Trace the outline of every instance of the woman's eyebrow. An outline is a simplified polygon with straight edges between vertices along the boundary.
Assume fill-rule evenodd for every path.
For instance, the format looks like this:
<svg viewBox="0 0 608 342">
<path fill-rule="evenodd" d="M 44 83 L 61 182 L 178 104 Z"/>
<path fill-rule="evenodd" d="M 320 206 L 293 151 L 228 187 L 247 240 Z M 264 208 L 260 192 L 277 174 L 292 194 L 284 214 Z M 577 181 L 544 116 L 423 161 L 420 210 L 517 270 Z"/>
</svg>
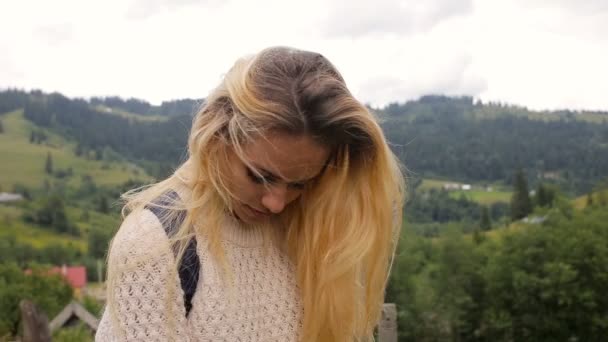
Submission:
<svg viewBox="0 0 608 342">
<path fill-rule="evenodd" d="M 270 178 L 282 181 L 288 183 L 292 184 L 305 183 L 312 180 L 318 176 L 315 176 L 311 178 L 298 181 L 295 181 L 289 182 L 281 177 L 262 167 L 254 163 L 251 164 L 264 176 L 268 178 Z"/>
</svg>

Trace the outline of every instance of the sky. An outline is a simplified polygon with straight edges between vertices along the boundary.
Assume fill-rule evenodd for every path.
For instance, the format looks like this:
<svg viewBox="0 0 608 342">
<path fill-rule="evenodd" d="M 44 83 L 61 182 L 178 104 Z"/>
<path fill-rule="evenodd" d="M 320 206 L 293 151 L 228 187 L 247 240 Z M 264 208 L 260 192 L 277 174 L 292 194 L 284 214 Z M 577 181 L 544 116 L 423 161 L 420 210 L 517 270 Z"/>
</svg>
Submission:
<svg viewBox="0 0 608 342">
<path fill-rule="evenodd" d="M 479 100 L 515 104 L 538 110 L 552 109 L 608 110 L 608 0 L 327 0 L 288 1 L 284 0 L 116 0 L 94 1 L 70 0 L 40 1 L 26 0 L 14 1 L 0 0 L 0 88 L 40 89 L 47 92 L 57 91 L 71 97 L 109 96 L 134 97 L 158 104 L 164 100 L 183 98 L 205 98 L 238 57 L 255 53 L 268 46 L 283 45 L 322 53 L 340 70 L 353 94 L 362 102 L 379 108 L 391 102 L 406 102 L 427 94 L 466 95 Z"/>
</svg>

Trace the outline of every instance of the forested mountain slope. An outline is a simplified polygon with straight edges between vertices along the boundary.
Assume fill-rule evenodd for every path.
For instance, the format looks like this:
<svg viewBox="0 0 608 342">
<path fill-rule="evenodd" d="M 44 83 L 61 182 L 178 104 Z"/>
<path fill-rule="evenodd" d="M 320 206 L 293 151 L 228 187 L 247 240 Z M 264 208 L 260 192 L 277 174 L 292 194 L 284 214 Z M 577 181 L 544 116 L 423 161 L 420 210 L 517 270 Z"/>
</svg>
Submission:
<svg viewBox="0 0 608 342">
<path fill-rule="evenodd" d="M 381 119 L 388 139 L 397 154 L 414 177 L 442 177 L 462 181 L 477 182 L 481 181 L 509 183 L 516 169 L 525 169 L 532 185 L 541 180 L 556 183 L 566 191 L 576 194 L 587 192 L 608 172 L 608 112 L 576 112 L 568 111 L 540 112 L 530 111 L 522 107 L 479 103 L 468 97 L 453 98 L 441 96 L 426 96 L 418 100 L 374 110 Z M 0 91 L 0 112 L 23 108 L 25 117 L 36 124 L 74 139 L 81 148 L 96 151 L 108 148 L 145 167 L 148 172 L 158 177 L 165 175 L 186 157 L 186 141 L 195 107 L 195 100 L 180 100 L 155 107 L 141 100 L 122 100 L 114 98 L 83 100 L 67 98 L 58 93 L 46 94 L 40 92 Z M 167 120 L 141 120 L 104 113 L 99 106 L 106 108 L 114 104 L 122 111 L 131 110 L 134 115 L 160 115 L 166 113 Z"/>
</svg>

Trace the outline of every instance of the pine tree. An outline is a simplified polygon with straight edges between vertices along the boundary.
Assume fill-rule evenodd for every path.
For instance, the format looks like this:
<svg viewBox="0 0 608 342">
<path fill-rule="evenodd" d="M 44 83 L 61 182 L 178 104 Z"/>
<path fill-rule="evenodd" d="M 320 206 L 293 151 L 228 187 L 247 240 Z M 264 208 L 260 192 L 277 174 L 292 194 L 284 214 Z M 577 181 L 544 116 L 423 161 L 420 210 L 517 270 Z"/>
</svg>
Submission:
<svg viewBox="0 0 608 342">
<path fill-rule="evenodd" d="M 75 155 L 80 157 L 83 153 L 83 149 L 81 144 L 79 143 L 78 143 L 75 149 Z"/>
<path fill-rule="evenodd" d="M 555 190 L 540 183 L 537 188 L 535 199 L 536 204 L 540 207 L 552 207 L 555 197 Z"/>
<path fill-rule="evenodd" d="M 109 213 L 109 206 L 107 200 L 108 199 L 104 196 L 101 196 L 99 200 L 99 204 L 98 211 L 102 213 Z"/>
<path fill-rule="evenodd" d="M 480 224 L 480 227 L 482 231 L 487 231 L 491 229 L 491 221 L 488 207 L 484 206 L 482 208 Z"/>
<path fill-rule="evenodd" d="M 475 229 L 473 232 L 473 242 L 477 245 L 481 244 L 485 239 L 485 236 L 478 230 L 480 229 Z"/>
<path fill-rule="evenodd" d="M 545 188 L 542 183 L 539 183 L 536 193 L 536 204 L 540 207 L 544 207 L 546 204 L 546 193 Z"/>
<path fill-rule="evenodd" d="M 606 195 L 607 191 L 605 190 L 600 190 L 597 195 L 598 200 L 598 204 L 603 207 L 604 205 L 605 207 L 608 203 L 608 196 Z"/>
<path fill-rule="evenodd" d="M 589 192 L 587 195 L 587 199 L 586 206 L 588 207 L 593 206 L 593 197 L 592 192 Z"/>
<path fill-rule="evenodd" d="M 523 171 L 521 169 L 516 172 L 514 183 L 514 192 L 511 198 L 511 219 L 514 221 L 519 220 L 525 217 L 533 211 L 532 203 L 529 195 L 527 181 Z"/>
<path fill-rule="evenodd" d="M 48 152 L 47 155 L 47 157 L 45 165 L 45 170 L 47 174 L 52 174 L 53 170 L 53 166 L 52 157 L 50 152 Z"/>
<path fill-rule="evenodd" d="M 608 203 L 608 178 L 606 178 L 601 181 L 595 186 L 595 191 L 597 194 L 597 204 L 602 207 L 607 205 Z"/>
<path fill-rule="evenodd" d="M 65 206 L 62 198 L 57 195 L 52 195 L 47 201 L 45 209 L 50 217 L 50 224 L 57 232 L 74 234 L 71 223 L 69 221 L 65 210 Z"/>
<path fill-rule="evenodd" d="M 86 208 L 82 213 L 80 219 L 85 222 L 89 222 L 90 218 L 90 215 L 88 210 Z"/>
</svg>

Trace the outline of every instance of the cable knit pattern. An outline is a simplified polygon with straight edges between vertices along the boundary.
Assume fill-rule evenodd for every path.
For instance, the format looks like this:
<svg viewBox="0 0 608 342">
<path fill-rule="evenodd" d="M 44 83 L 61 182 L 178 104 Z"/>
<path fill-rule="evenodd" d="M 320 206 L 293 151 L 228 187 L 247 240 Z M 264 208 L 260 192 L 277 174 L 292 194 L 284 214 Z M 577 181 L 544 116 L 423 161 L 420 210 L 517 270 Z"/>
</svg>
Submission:
<svg viewBox="0 0 608 342">
<path fill-rule="evenodd" d="M 302 322 L 302 310 L 293 266 L 284 253 L 276 246 L 264 247 L 261 228 L 242 228 L 236 220 L 228 218 L 223 232 L 223 245 L 233 273 L 233 283 L 230 291 L 221 279 L 219 268 L 207 249 L 204 237 L 198 236 L 197 250 L 201 264 L 201 273 L 196 292 L 192 300 L 192 310 L 186 319 L 182 291 L 177 274 L 171 274 L 170 270 L 175 267 L 175 261 L 165 233 L 158 219 L 147 209 L 137 215 L 130 215 L 123 223 L 113 242 L 109 260 L 110 266 L 120 271 L 114 293 L 115 312 L 106 307 L 96 335 L 96 341 L 262 341 L 297 341 Z M 173 286 L 168 280 L 174 276 Z M 170 303 L 170 312 L 165 308 Z M 173 300 L 167 301 L 169 294 Z"/>
</svg>

